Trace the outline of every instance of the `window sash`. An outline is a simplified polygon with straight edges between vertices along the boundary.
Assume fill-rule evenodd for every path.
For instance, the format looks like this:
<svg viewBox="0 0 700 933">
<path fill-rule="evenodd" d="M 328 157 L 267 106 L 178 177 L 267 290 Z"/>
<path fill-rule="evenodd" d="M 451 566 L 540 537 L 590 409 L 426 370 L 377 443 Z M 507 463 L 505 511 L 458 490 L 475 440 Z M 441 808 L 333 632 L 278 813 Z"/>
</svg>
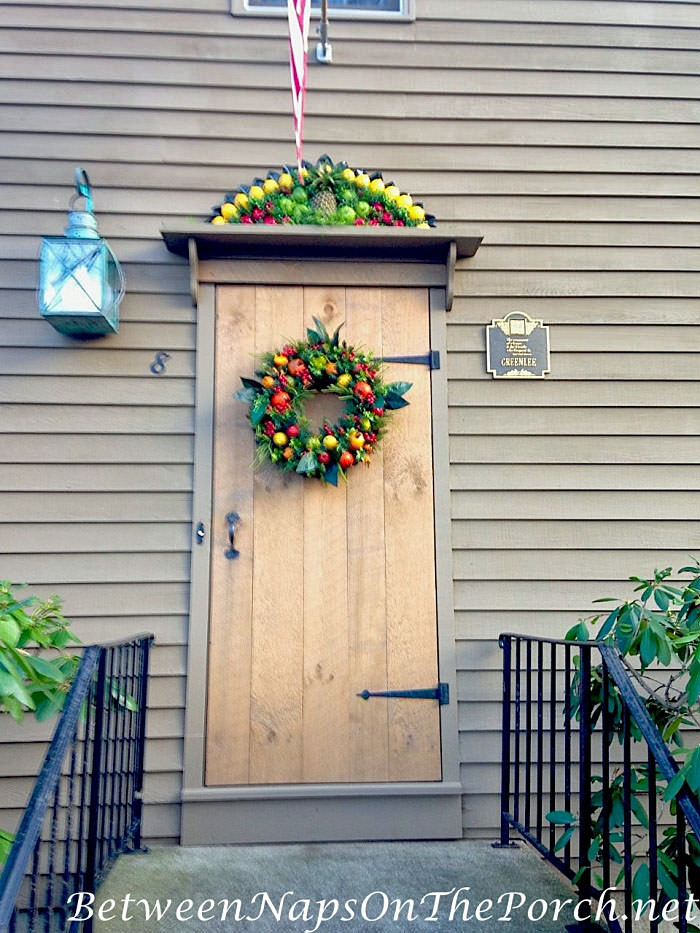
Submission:
<svg viewBox="0 0 700 933">
<path fill-rule="evenodd" d="M 403 21 L 414 20 L 414 0 L 329 0 L 329 13 L 333 19 L 342 18 Z M 285 0 L 230 0 L 230 11 L 232 15 L 287 17 L 287 5 Z M 320 10 L 320 0 L 312 0 L 311 16 L 318 17 Z"/>
</svg>

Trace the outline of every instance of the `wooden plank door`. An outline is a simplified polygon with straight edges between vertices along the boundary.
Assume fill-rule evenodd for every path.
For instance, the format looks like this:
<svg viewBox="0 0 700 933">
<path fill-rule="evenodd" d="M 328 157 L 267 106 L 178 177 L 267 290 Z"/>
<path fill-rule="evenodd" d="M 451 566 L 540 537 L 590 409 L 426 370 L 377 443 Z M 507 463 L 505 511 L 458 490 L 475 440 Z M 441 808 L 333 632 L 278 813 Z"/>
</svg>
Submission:
<svg viewBox="0 0 700 933">
<path fill-rule="evenodd" d="M 435 687 L 438 682 L 431 431 L 430 372 L 427 366 L 395 363 L 385 365 L 388 379 L 411 381 L 410 405 L 394 414 L 390 429 L 370 465 L 358 465 L 336 489 L 268 466 L 253 470 L 254 444 L 245 405 L 232 399 L 242 376 L 253 376 L 256 354 L 276 349 L 288 340 L 302 339 L 314 315 L 330 330 L 343 322 L 345 340 L 384 356 L 425 355 L 430 348 L 428 291 L 414 289 L 225 286 L 217 288 L 211 584 L 206 753 L 206 784 L 231 785 L 441 780 L 439 705 L 434 700 L 359 698 L 359 692 Z M 234 510 L 242 517 L 236 533 L 237 560 L 227 560 L 228 532 L 225 515 Z"/>
</svg>

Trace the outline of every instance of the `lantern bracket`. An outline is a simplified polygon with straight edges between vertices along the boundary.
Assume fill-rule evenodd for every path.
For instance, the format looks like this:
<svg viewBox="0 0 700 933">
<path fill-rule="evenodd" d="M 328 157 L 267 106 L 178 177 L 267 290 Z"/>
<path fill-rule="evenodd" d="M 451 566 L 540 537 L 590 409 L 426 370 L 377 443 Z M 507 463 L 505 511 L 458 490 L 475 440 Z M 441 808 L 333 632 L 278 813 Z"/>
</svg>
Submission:
<svg viewBox="0 0 700 933">
<path fill-rule="evenodd" d="M 86 171 L 80 167 L 76 167 L 74 175 L 76 193 L 72 197 L 70 203 L 71 210 L 75 202 L 81 198 L 85 198 L 85 208 L 87 212 L 94 213 L 94 204 L 92 196 L 92 187 Z"/>
</svg>

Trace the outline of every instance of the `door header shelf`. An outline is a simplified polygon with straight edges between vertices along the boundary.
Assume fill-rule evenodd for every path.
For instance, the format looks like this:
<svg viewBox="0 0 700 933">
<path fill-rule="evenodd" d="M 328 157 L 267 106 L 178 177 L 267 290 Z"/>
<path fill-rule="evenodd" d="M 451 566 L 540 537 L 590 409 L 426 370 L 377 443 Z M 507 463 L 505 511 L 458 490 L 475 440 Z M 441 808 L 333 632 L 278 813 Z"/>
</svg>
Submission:
<svg viewBox="0 0 700 933">
<path fill-rule="evenodd" d="M 201 261 L 215 267 L 218 260 L 315 261 L 352 263 L 414 263 L 433 268 L 446 292 L 445 309 L 450 310 L 453 298 L 455 262 L 474 256 L 483 238 L 478 230 L 458 230 L 449 226 L 426 229 L 386 227 L 320 227 L 308 225 L 236 225 L 214 226 L 202 220 L 172 227 L 162 226 L 161 234 L 169 251 L 189 259 L 192 297 L 196 305 L 199 280 L 203 280 L 199 265 Z M 353 274 L 348 274 L 348 284 L 352 284 Z"/>
</svg>

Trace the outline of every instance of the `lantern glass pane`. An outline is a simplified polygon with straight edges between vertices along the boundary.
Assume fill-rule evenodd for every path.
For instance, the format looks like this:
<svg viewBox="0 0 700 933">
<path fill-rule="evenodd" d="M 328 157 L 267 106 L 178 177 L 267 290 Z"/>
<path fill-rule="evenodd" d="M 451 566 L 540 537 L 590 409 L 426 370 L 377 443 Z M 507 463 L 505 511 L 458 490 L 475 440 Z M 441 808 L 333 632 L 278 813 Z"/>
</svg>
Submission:
<svg viewBox="0 0 700 933">
<path fill-rule="evenodd" d="M 40 295 L 43 308 L 50 312 L 82 313 L 95 313 L 101 310 L 104 302 L 105 262 L 105 250 L 103 242 L 62 238 L 51 241 L 45 238 L 42 251 Z"/>
</svg>

